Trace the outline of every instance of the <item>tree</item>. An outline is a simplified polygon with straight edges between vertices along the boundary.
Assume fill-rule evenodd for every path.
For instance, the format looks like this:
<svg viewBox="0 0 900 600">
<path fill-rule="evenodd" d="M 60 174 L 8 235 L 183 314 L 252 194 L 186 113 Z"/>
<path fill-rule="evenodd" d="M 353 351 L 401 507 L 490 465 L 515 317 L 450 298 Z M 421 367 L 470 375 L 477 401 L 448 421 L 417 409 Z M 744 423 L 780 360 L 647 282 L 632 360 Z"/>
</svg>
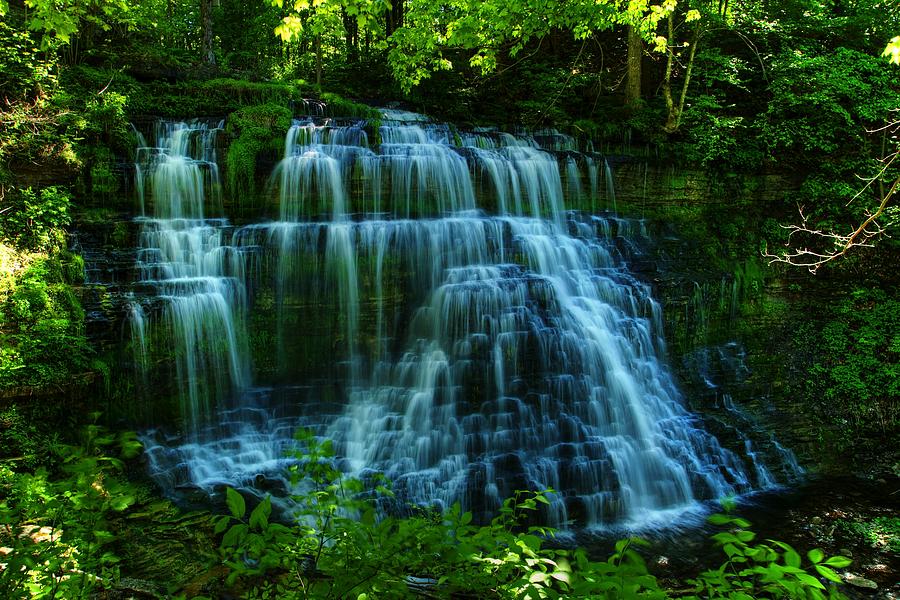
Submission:
<svg viewBox="0 0 900 600">
<path fill-rule="evenodd" d="M 201 49 L 201 60 L 207 65 L 214 66 L 216 62 L 213 44 L 212 5 L 212 0 L 200 0 L 201 40 L 202 38 Z"/>
<path fill-rule="evenodd" d="M 641 99 L 642 55 L 643 55 L 644 43 L 642 38 L 634 26 L 627 26 L 627 33 L 628 44 L 627 51 L 627 70 L 625 94 L 625 102 L 626 106 L 633 106 Z"/>
<path fill-rule="evenodd" d="M 49 49 L 52 39 L 70 47 L 70 62 L 77 62 L 79 45 L 89 46 L 96 31 L 108 31 L 117 25 L 127 28 L 134 25 L 131 15 L 131 6 L 127 0 L 82 0 L 78 2 L 60 3 L 53 0 L 25 0 L 25 5 L 29 10 L 27 24 L 29 30 L 42 34 L 42 49 Z M 0 6 L 1 15 L 4 7 Z"/>
<path fill-rule="evenodd" d="M 666 17 L 667 27 L 667 35 L 665 48 L 667 59 L 664 79 L 662 85 L 662 90 L 667 110 L 667 118 L 664 128 L 667 133 L 674 133 L 679 129 L 689 86 L 697 49 L 702 31 L 700 21 L 702 16 L 698 10 L 692 9 L 687 12 L 684 22 L 689 23 L 694 22 L 693 30 L 690 41 L 686 44 L 689 52 L 682 88 L 677 105 L 672 94 L 672 81 L 673 67 L 676 60 L 675 11 L 670 11 Z"/>
<path fill-rule="evenodd" d="M 813 274 L 823 266 L 848 255 L 852 250 L 864 247 L 871 247 L 893 227 L 898 224 L 898 213 L 894 205 L 900 194 L 900 119 L 896 119 L 869 133 L 881 134 L 883 146 L 891 148 L 879 161 L 877 172 L 873 176 L 865 178 L 866 184 L 851 197 L 846 205 L 862 202 L 867 197 L 874 199 L 869 208 L 863 208 L 862 221 L 848 227 L 843 231 L 836 227 L 824 228 L 811 221 L 800 207 L 801 223 L 781 226 L 788 230 L 787 242 L 783 251 L 771 253 L 767 250 L 763 252 L 771 264 L 779 263 L 807 268 Z M 892 39 L 882 54 L 893 64 L 900 64 L 900 36 Z M 900 112 L 900 106 L 895 111 Z"/>
<path fill-rule="evenodd" d="M 892 204 L 900 193 L 900 176 L 896 177 L 885 189 L 883 178 L 892 168 L 900 155 L 900 151 L 896 151 L 883 159 L 883 167 L 849 202 L 855 202 L 873 186 L 881 190 L 880 199 L 874 209 L 866 210 L 864 220 L 857 225 L 851 226 L 847 232 L 842 232 L 836 229 L 824 230 L 810 223 L 809 218 L 800 210 L 801 223 L 782 226 L 789 231 L 786 251 L 778 253 L 763 252 L 771 264 L 779 263 L 807 268 L 811 273 L 815 273 L 823 266 L 837 259 L 846 257 L 851 250 L 866 247 L 872 247 L 878 238 L 882 237 L 895 222 L 890 210 Z M 896 134 L 900 131 L 900 120 L 887 126 Z"/>
<path fill-rule="evenodd" d="M 343 31 L 348 57 L 352 58 L 356 53 L 360 32 L 380 31 L 382 24 L 382 14 L 391 10 L 390 0 L 295 0 L 292 4 L 288 4 L 289 13 L 275 29 L 275 33 L 281 37 L 284 43 L 311 34 L 316 58 L 315 68 L 317 85 L 321 85 L 324 53 L 323 38 L 330 32 Z M 283 8 L 285 4 L 284 0 L 269 0 L 272 6 Z"/>
<path fill-rule="evenodd" d="M 469 52 L 469 64 L 485 73 L 493 71 L 498 63 L 498 55 L 506 54 L 513 58 L 531 41 L 545 37 L 555 30 L 571 31 L 577 39 L 585 39 L 597 32 L 620 26 L 630 26 L 635 36 L 654 43 L 657 50 L 664 47 L 665 39 L 655 35 L 657 23 L 675 8 L 676 0 L 666 0 L 661 4 L 652 4 L 647 0 L 625 2 L 621 0 L 577 0 L 548 3 L 543 0 L 520 0 L 513 2 L 502 0 L 457 0 L 441 3 L 430 0 L 409 0 L 404 25 L 391 36 L 390 64 L 396 77 L 403 88 L 408 90 L 417 85 L 434 71 L 451 69 L 453 64 L 450 58 L 454 52 L 465 51 Z"/>
</svg>

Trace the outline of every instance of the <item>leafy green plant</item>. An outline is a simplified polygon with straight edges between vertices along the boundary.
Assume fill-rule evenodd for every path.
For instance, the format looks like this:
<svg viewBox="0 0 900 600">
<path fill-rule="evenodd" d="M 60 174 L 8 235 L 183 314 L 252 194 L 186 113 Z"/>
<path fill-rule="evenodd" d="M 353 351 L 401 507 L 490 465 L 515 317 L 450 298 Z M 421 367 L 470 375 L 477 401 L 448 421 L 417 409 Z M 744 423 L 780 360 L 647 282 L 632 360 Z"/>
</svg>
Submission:
<svg viewBox="0 0 900 600">
<path fill-rule="evenodd" d="M 110 547 L 116 538 L 108 528 L 108 516 L 124 511 L 135 501 L 132 486 L 120 477 L 126 459 L 133 458 L 141 448 L 133 433 L 112 434 L 96 424 L 84 429 L 80 445 L 60 445 L 53 449 L 60 463 L 59 472 L 54 474 L 42 467 L 31 473 L 14 473 L 8 467 L 0 466 L 0 488 L 4 492 L 0 505 L 0 543 L 8 549 L 0 575 L 0 593 L 6 598 L 86 598 L 118 578 L 118 559 Z"/>
<path fill-rule="evenodd" d="M 444 513 L 418 508 L 408 517 L 378 516 L 375 501 L 392 497 L 382 477 L 374 476 L 367 483 L 345 476 L 335 469 L 330 441 L 317 441 L 307 432 L 298 433 L 297 464 L 292 467 L 293 481 L 304 490 L 293 497 L 297 511 L 294 526 L 272 522 L 272 501 L 267 497 L 248 513 L 245 498 L 230 488 L 225 493 L 229 513 L 218 520 L 215 531 L 223 534 L 221 549 L 225 565 L 230 569 L 229 585 L 240 580 L 251 586 L 247 597 L 310 598 L 387 598 L 414 597 L 414 577 L 425 583 L 429 593 L 444 598 L 460 592 L 483 598 L 661 598 L 665 596 L 635 549 L 647 543 L 633 538 L 617 543 L 615 553 L 605 562 L 590 562 L 585 552 L 545 547 L 545 541 L 554 534 L 552 529 L 526 526 L 528 516 L 549 502 L 545 493 L 519 492 L 505 502 L 489 525 L 473 525 L 471 513 L 462 512 L 457 504 Z"/>
<path fill-rule="evenodd" d="M 57 83 L 57 78 L 54 72 L 55 58 L 52 54 L 41 55 L 37 44 L 27 32 L 15 29 L 5 22 L 0 22 L 0 88 L 12 98 L 26 99 L 39 95 L 54 87 Z"/>
<path fill-rule="evenodd" d="M 841 579 L 833 569 L 847 567 L 851 561 L 843 556 L 826 557 L 820 549 L 814 549 L 807 552 L 808 567 L 804 568 L 802 556 L 791 545 L 775 540 L 768 540 L 764 543 L 753 543 L 757 535 L 749 530 L 750 522 L 727 513 L 712 515 L 709 519 L 711 524 L 729 528 L 711 537 L 729 558 L 717 569 L 706 571 L 694 582 L 697 586 L 696 595 L 689 598 L 748 600 L 759 598 L 777 598 L 822 600 L 826 598 L 837 599 L 845 597 L 833 587 L 827 587 L 815 575 L 834 583 L 841 583 Z"/>
<path fill-rule="evenodd" d="M 272 103 L 244 107 L 230 114 L 227 123 L 227 131 L 235 135 L 228 148 L 226 163 L 228 182 L 232 195 L 243 200 L 242 205 L 247 204 L 256 190 L 256 165 L 259 154 L 267 150 L 275 153 L 282 147 L 285 133 L 291 125 L 291 111 L 285 106 Z"/>
<path fill-rule="evenodd" d="M 63 383 L 73 385 L 73 377 L 90 372 L 92 350 L 85 336 L 84 325 L 84 312 L 70 284 L 81 280 L 83 276 L 83 262 L 66 252 L 60 252 L 52 256 L 39 256 L 8 282 L 9 288 L 0 299 L 0 324 L 4 325 L 0 341 L 0 389 L 24 386 L 44 388 Z"/>
<path fill-rule="evenodd" d="M 56 438 L 40 431 L 31 418 L 20 407 L 13 405 L 0 411 L 0 462 L 5 461 L 17 467 L 34 468 L 48 463 L 54 446 L 57 442 Z"/>
<path fill-rule="evenodd" d="M 64 189 L 53 185 L 36 191 L 30 187 L 11 193 L 4 211 L 0 216 L 0 234 L 20 247 L 31 249 L 46 249 L 60 244 L 59 230 L 71 222 L 69 211 L 71 202 L 71 195 Z"/>
</svg>

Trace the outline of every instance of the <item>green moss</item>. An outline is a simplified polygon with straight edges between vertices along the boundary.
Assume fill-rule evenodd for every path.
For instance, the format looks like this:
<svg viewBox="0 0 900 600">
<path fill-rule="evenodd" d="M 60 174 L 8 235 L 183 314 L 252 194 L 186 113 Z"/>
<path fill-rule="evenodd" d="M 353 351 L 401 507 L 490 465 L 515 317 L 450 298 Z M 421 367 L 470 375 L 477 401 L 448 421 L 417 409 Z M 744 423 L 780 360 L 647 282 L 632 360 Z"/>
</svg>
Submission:
<svg viewBox="0 0 900 600">
<path fill-rule="evenodd" d="M 353 101 L 342 97 L 336 94 L 326 92 L 321 95 L 321 100 L 326 103 L 325 111 L 328 116 L 339 117 L 359 118 L 377 120 L 381 120 L 381 114 L 379 110 L 371 106 Z"/>
<path fill-rule="evenodd" d="M 227 123 L 227 131 L 235 136 L 228 149 L 226 160 L 227 170 L 227 181 L 233 198 L 241 198 L 254 197 L 256 190 L 256 165 L 259 154 L 266 150 L 277 150 L 283 142 L 284 136 L 291 124 L 292 114 L 288 108 L 274 103 L 243 107 L 229 115 Z"/>
<path fill-rule="evenodd" d="M 900 553 L 900 517 L 879 516 L 867 521 L 860 521 L 839 520 L 836 524 L 836 532 L 857 545 L 886 550 L 893 553 Z"/>
</svg>

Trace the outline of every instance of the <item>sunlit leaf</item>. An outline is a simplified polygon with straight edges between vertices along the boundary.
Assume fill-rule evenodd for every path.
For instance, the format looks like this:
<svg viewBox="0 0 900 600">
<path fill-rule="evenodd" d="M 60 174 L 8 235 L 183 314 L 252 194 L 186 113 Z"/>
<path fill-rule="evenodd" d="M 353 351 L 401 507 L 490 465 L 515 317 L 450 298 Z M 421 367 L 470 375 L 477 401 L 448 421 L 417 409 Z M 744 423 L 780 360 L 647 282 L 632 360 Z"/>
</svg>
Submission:
<svg viewBox="0 0 900 600">
<path fill-rule="evenodd" d="M 890 40 L 882 55 L 883 56 L 888 58 L 890 63 L 896 64 L 900 64 L 900 36 L 896 36 Z"/>
</svg>

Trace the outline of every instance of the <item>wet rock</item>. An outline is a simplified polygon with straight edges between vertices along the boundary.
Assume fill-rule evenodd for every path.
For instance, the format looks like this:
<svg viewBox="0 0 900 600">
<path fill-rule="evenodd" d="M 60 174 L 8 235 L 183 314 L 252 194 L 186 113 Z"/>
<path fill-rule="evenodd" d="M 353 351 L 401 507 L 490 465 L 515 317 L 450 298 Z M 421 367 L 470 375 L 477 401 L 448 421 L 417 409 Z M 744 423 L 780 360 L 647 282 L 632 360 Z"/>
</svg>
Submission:
<svg viewBox="0 0 900 600">
<path fill-rule="evenodd" d="M 838 551 L 840 555 L 848 558 L 852 558 L 853 556 L 852 551 L 846 548 L 842 548 Z"/>
<path fill-rule="evenodd" d="M 890 573 L 890 569 L 888 565 L 879 563 L 863 567 L 863 569 L 866 573 L 870 575 L 874 574 L 882 576 L 889 575 Z"/>
<path fill-rule="evenodd" d="M 191 483 L 175 486 L 175 492 L 182 501 L 191 505 L 200 505 L 209 502 L 209 495 L 203 488 Z"/>
<path fill-rule="evenodd" d="M 847 584 L 857 588 L 871 590 L 878 590 L 878 584 L 873 581 L 852 573 L 845 573 L 841 576 Z"/>
<path fill-rule="evenodd" d="M 286 497 L 289 493 L 287 488 L 287 484 L 284 479 L 276 477 L 271 477 L 264 474 L 257 474 L 254 480 L 254 487 L 263 492 L 269 493 L 277 497 Z"/>
<path fill-rule="evenodd" d="M 164 587 L 154 582 L 139 579 L 124 577 L 114 586 L 116 590 L 129 593 L 131 598 L 161 598 L 165 591 Z"/>
</svg>

